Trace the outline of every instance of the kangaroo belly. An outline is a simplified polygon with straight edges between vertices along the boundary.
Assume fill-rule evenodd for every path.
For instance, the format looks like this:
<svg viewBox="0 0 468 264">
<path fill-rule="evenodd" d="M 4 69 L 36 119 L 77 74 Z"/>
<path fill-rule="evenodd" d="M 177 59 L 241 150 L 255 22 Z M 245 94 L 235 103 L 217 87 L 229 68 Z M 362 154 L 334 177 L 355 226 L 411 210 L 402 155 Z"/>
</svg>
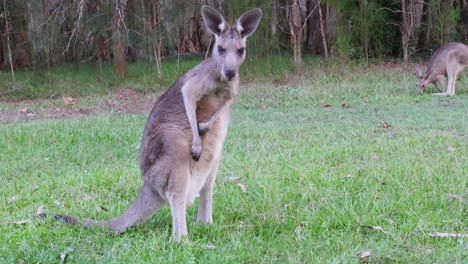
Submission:
<svg viewBox="0 0 468 264">
<path fill-rule="evenodd" d="M 187 199 L 188 204 L 193 204 L 194 200 L 209 179 L 211 174 L 216 170 L 219 164 L 223 148 L 224 141 L 227 133 L 229 118 L 229 112 L 227 108 L 220 116 L 216 123 L 214 125 L 202 138 L 202 153 L 198 162 L 192 161 L 190 180 Z"/>
</svg>

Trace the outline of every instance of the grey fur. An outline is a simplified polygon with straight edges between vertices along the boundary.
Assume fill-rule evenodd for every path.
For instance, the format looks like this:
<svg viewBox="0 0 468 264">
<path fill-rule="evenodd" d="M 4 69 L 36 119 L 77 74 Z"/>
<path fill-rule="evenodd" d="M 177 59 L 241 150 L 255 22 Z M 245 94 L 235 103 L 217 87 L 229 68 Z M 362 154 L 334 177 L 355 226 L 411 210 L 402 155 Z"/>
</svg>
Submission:
<svg viewBox="0 0 468 264">
<path fill-rule="evenodd" d="M 455 84 L 459 74 L 468 64 L 468 46 L 461 43 L 451 43 L 439 48 L 432 56 L 430 64 L 424 74 L 420 68 L 416 68 L 417 84 L 417 92 L 422 94 L 429 84 L 433 83 L 442 91 L 437 85 L 443 86 L 446 76 L 448 80 L 446 92 L 437 93 L 437 95 L 455 95 Z"/>
<path fill-rule="evenodd" d="M 221 158 L 221 154 L 229 123 L 229 107 L 239 88 L 239 79 L 238 68 L 245 58 L 245 52 L 239 53 L 239 49 L 245 49 L 246 40 L 235 27 L 231 27 L 217 11 L 207 6 L 202 6 L 202 13 L 206 25 L 212 28 L 218 23 L 224 23 L 223 30 L 216 34 L 213 56 L 205 60 L 178 79 L 156 102 L 147 120 L 140 148 L 140 168 L 143 180 L 143 186 L 137 198 L 128 210 L 122 215 L 112 219 L 103 221 L 89 220 L 80 221 L 77 217 L 60 215 L 55 217 L 68 223 L 88 227 L 103 227 L 115 232 L 124 232 L 129 227 L 144 223 L 152 214 L 167 202 L 171 208 L 174 240 L 178 242 L 182 237 L 187 235 L 186 216 L 186 208 L 194 202 L 196 196 L 200 193 L 200 203 L 196 220 L 203 224 L 212 223 L 212 208 L 214 184 Z M 262 11 L 255 9 L 256 19 L 249 19 L 248 23 L 258 23 Z M 245 28 L 252 28 L 252 25 L 241 22 Z M 226 71 L 235 71 L 233 76 L 227 76 Z M 218 49 L 219 45 L 226 51 L 221 54 Z"/>
</svg>

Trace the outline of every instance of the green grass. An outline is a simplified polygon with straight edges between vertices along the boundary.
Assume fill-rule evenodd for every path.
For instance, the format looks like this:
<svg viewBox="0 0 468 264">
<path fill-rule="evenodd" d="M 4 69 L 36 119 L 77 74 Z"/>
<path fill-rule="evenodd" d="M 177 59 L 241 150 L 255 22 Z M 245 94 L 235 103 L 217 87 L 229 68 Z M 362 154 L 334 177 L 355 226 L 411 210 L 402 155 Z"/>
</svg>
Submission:
<svg viewBox="0 0 468 264">
<path fill-rule="evenodd" d="M 290 74 L 287 86 L 280 77 L 270 82 L 249 78 L 232 108 L 231 124 L 215 189 L 214 225 L 199 226 L 195 223 L 197 203 L 187 211 L 189 240 L 175 245 L 171 240 L 171 217 L 168 208 L 160 210 L 146 224 L 119 235 L 67 226 L 52 219 L 53 213 L 64 213 L 92 218 L 105 219 L 122 213 L 133 201 L 141 185 L 138 167 L 138 148 L 146 115 L 125 116 L 109 114 L 79 119 L 38 121 L 0 125 L 0 194 L 0 235 L 0 263 L 57 263 L 62 253 L 66 254 L 68 263 L 360 263 L 358 253 L 370 250 L 369 263 L 466 263 L 468 259 L 468 238 L 435 238 L 428 235 L 435 232 L 468 233 L 467 187 L 468 173 L 468 93 L 466 79 L 459 82 L 456 97 L 442 97 L 414 94 L 414 78 L 409 70 L 401 66 L 374 66 L 327 64 L 314 60 L 306 61 L 304 76 L 295 80 Z M 34 216 L 40 204 L 49 215 L 45 220 Z M 240 182 L 248 188 L 245 193 L 228 177 L 241 177 Z M 257 66 L 257 73 L 271 79 L 264 70 Z M 32 220 L 24 225 L 10 224 L 20 220 Z M 465 201 L 454 199 L 449 195 L 464 195 Z M 366 226 L 381 226 L 385 232 L 371 229 Z M 382 128 L 383 120 L 391 124 L 391 128 Z M 133 80 L 143 87 L 144 81 Z M 366 96 L 371 100 L 368 104 L 363 101 Z"/>
</svg>

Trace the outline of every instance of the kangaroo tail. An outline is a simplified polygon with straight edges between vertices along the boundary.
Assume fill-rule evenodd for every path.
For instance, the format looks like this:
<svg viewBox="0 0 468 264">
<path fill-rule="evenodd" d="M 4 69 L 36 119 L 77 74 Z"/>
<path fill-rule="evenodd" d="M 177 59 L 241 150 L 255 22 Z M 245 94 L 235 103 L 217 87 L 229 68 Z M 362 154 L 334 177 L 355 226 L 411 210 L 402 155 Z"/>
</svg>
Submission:
<svg viewBox="0 0 468 264">
<path fill-rule="evenodd" d="M 127 211 L 120 216 L 109 220 L 99 221 L 87 219 L 81 221 L 78 217 L 65 215 L 55 215 L 56 220 L 63 220 L 65 223 L 73 225 L 80 225 L 85 228 L 98 227 L 109 229 L 113 232 L 121 233 L 126 231 L 130 227 L 144 223 L 153 213 L 164 205 L 165 202 L 158 193 L 152 190 L 152 188 L 146 184 L 144 184 L 137 198 Z"/>
</svg>

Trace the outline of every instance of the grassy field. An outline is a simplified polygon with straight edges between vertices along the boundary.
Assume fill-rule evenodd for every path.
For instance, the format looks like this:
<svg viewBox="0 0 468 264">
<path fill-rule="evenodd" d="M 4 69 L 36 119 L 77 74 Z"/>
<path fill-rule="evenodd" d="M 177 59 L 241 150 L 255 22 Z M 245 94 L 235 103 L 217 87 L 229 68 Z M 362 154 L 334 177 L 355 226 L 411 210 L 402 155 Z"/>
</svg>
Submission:
<svg viewBox="0 0 468 264">
<path fill-rule="evenodd" d="M 89 218 L 103 219 L 115 216 L 126 210 L 136 196 L 141 184 L 138 166 L 138 149 L 146 115 L 120 115 L 111 113 L 63 120 L 41 120 L 0 125 L 0 233 L 0 263 L 321 263 L 468 263 L 468 238 L 432 237 L 437 232 L 468 234 L 467 188 L 468 184 L 468 84 L 465 78 L 458 82 L 457 96 L 414 95 L 415 81 L 410 68 L 397 64 L 374 65 L 370 66 L 327 64 L 313 60 L 306 63 L 304 76 L 297 78 L 288 75 L 256 81 L 249 77 L 232 108 L 231 124 L 215 189 L 214 225 L 199 226 L 195 223 L 197 203 L 187 211 L 189 240 L 175 245 L 171 239 L 171 219 L 168 207 L 160 210 L 145 224 L 120 235 L 68 226 L 53 220 L 53 213 L 64 213 Z M 128 85 L 143 89 L 151 82 L 134 78 Z M 41 205 L 49 217 L 40 218 L 35 215 Z M 90 96 L 90 90 L 81 93 Z M 79 101 L 86 103 L 86 96 Z"/>
</svg>

